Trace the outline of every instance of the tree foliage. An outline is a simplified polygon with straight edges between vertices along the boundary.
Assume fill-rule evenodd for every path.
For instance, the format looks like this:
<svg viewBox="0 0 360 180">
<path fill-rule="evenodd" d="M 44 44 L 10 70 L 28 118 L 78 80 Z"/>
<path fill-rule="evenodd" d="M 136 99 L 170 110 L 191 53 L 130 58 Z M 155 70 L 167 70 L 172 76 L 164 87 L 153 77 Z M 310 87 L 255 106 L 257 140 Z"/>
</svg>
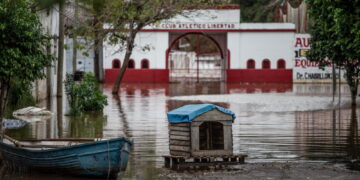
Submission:
<svg viewBox="0 0 360 180">
<path fill-rule="evenodd" d="M 3 84 L 9 83 L 11 78 L 17 77 L 21 81 L 30 82 L 40 78 L 44 77 L 43 68 L 51 65 L 52 56 L 46 55 L 44 52 L 46 46 L 49 42 L 49 37 L 42 33 L 41 25 L 37 16 L 35 13 L 30 12 L 28 3 L 24 0 L 2 0 L 0 3 L 0 48 L 0 83 Z"/>
<path fill-rule="evenodd" d="M 116 45 L 120 47 L 119 51 L 125 51 L 124 63 L 118 76 L 113 91 L 115 95 L 118 91 L 119 85 L 124 74 L 134 47 L 134 41 L 137 34 L 141 29 L 147 26 L 183 13 L 185 8 L 190 11 L 189 7 L 196 8 L 200 8 L 203 6 L 215 5 L 223 3 L 224 0 L 150 0 L 133 0 L 129 1 L 121 0 L 77 0 L 75 5 L 83 11 L 76 23 L 72 17 L 73 26 L 70 35 L 82 37 L 85 41 L 87 47 L 94 47 L 95 51 L 95 59 L 98 54 L 96 50 L 101 46 L 103 41 L 107 41 L 111 45 Z M 65 0 L 51 0 L 50 3 L 43 0 L 33 0 L 36 4 L 40 4 L 40 7 L 48 7 L 59 2 L 70 2 Z M 95 68 L 98 63 L 95 60 Z"/>
<path fill-rule="evenodd" d="M 325 59 L 331 59 L 334 64 L 345 69 L 347 82 L 350 88 L 352 99 L 352 104 L 356 105 L 356 98 L 359 80 L 358 81 L 360 70 L 360 60 L 359 62 L 360 49 L 360 0 L 311 0 L 307 1 L 310 18 L 311 18 L 313 23 L 310 28 L 310 32 L 312 36 L 311 45 L 311 49 L 307 56 L 310 60 L 320 62 L 321 67 L 330 62 Z"/>
<path fill-rule="evenodd" d="M 16 78 L 16 80 L 22 82 L 20 83 L 28 84 L 37 79 L 44 77 L 43 69 L 46 67 L 51 65 L 52 56 L 46 55 L 45 50 L 46 45 L 49 43 L 49 37 L 42 33 L 42 28 L 37 15 L 29 10 L 30 4 L 25 0 L 2 0 L 0 3 L 0 76 L 0 122 L 3 115 L 3 111 L 6 103 L 7 93 L 11 85 L 11 81 Z"/>
<path fill-rule="evenodd" d="M 232 3 L 240 4 L 241 8 L 241 21 L 246 22 L 274 22 L 275 20 L 275 15 L 274 17 L 275 11 L 279 8 L 280 8 L 284 9 L 288 3 L 292 6 L 290 7 L 296 8 L 300 5 L 303 0 L 232 0 Z"/>
<path fill-rule="evenodd" d="M 70 74 L 66 74 L 65 86 L 65 90 L 70 106 L 70 110 L 69 115 L 76 115 L 81 112 L 88 111 L 95 111 L 102 110 L 107 103 L 107 97 L 101 93 L 97 88 L 97 82 L 94 76 L 90 73 L 86 73 L 83 79 L 79 82 L 74 82 L 74 76 Z"/>
<path fill-rule="evenodd" d="M 162 1 L 156 0 L 134 0 L 130 1 L 108 0 L 93 0 L 86 3 L 82 1 L 82 4 L 87 13 L 90 13 L 90 17 L 96 17 L 96 22 L 91 19 L 82 23 L 76 31 L 80 36 L 89 37 L 92 39 L 99 39 L 107 41 L 110 45 L 119 45 L 119 51 L 125 51 L 124 62 L 122 67 L 118 75 L 112 93 L 117 94 L 121 80 L 124 74 L 134 47 L 134 43 L 137 33 L 146 26 L 154 24 L 162 20 L 168 19 L 182 13 L 185 8 L 192 7 L 200 8 L 203 6 L 213 5 L 224 2 L 214 0 L 210 1 L 204 0 L 179 0 L 175 1 L 167 0 Z"/>
</svg>

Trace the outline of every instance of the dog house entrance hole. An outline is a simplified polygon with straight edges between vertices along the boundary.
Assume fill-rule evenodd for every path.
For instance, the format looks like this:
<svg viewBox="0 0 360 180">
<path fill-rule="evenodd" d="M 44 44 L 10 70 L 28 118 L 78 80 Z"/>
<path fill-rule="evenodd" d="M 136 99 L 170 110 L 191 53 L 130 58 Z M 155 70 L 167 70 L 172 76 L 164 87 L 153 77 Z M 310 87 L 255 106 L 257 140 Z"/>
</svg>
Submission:
<svg viewBox="0 0 360 180">
<path fill-rule="evenodd" d="M 224 141 L 223 124 L 218 122 L 205 122 L 201 124 L 199 130 L 200 150 L 223 150 L 224 148 Z"/>
</svg>

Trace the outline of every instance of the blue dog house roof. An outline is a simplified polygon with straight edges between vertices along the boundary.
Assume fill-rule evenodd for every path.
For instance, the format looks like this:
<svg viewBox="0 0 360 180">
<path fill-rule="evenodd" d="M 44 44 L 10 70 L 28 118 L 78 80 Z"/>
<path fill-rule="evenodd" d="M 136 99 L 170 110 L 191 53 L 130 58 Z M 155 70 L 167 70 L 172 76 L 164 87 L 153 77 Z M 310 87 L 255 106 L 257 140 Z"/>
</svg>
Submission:
<svg viewBox="0 0 360 180">
<path fill-rule="evenodd" d="M 171 123 L 175 123 L 192 122 L 192 120 L 198 116 L 202 115 L 202 114 L 214 109 L 216 109 L 226 114 L 228 114 L 232 116 L 233 122 L 236 117 L 234 113 L 231 111 L 227 109 L 211 104 L 189 104 L 191 105 L 186 105 L 179 108 L 173 110 L 167 113 L 168 121 Z"/>
</svg>

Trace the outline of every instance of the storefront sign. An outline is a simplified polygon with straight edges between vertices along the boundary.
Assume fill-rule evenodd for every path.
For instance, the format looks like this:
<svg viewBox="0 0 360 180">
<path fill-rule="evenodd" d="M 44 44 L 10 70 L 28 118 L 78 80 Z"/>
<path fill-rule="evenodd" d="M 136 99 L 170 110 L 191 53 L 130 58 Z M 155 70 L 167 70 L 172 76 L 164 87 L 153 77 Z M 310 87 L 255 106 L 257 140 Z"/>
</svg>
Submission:
<svg viewBox="0 0 360 180">
<path fill-rule="evenodd" d="M 332 65 L 330 64 L 322 69 L 319 68 L 319 63 L 317 62 L 313 62 L 309 60 L 306 57 L 306 53 L 310 50 L 310 46 L 309 42 L 311 38 L 309 34 L 296 34 L 295 36 L 294 47 L 294 60 L 293 77 L 293 81 L 296 82 L 332 82 Z M 338 74 L 336 74 L 336 75 L 338 79 Z"/>
<path fill-rule="evenodd" d="M 233 29 L 237 28 L 236 25 L 237 24 L 231 23 L 162 23 L 157 25 L 153 28 L 160 29 Z"/>
</svg>

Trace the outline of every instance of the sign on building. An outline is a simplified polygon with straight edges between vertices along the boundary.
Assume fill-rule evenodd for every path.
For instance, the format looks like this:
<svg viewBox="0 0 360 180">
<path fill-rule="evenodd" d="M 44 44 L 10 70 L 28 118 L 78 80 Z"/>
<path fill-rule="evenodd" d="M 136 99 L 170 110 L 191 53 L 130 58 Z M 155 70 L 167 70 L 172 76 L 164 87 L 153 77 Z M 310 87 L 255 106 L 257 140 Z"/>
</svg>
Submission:
<svg viewBox="0 0 360 180">
<path fill-rule="evenodd" d="M 294 57 L 293 78 L 293 82 L 304 83 L 320 83 L 318 82 L 327 83 L 331 83 L 332 81 L 332 65 L 330 64 L 322 69 L 321 70 L 318 66 L 318 62 L 312 62 L 306 58 L 306 55 L 310 48 L 310 43 L 309 45 L 310 39 L 311 39 L 310 34 L 295 34 L 294 45 Z M 336 75 L 338 79 L 338 69 L 336 69 Z M 342 76 L 343 77 L 343 72 L 341 72 Z M 342 81 L 345 81 L 344 80 L 342 77 Z"/>
</svg>

